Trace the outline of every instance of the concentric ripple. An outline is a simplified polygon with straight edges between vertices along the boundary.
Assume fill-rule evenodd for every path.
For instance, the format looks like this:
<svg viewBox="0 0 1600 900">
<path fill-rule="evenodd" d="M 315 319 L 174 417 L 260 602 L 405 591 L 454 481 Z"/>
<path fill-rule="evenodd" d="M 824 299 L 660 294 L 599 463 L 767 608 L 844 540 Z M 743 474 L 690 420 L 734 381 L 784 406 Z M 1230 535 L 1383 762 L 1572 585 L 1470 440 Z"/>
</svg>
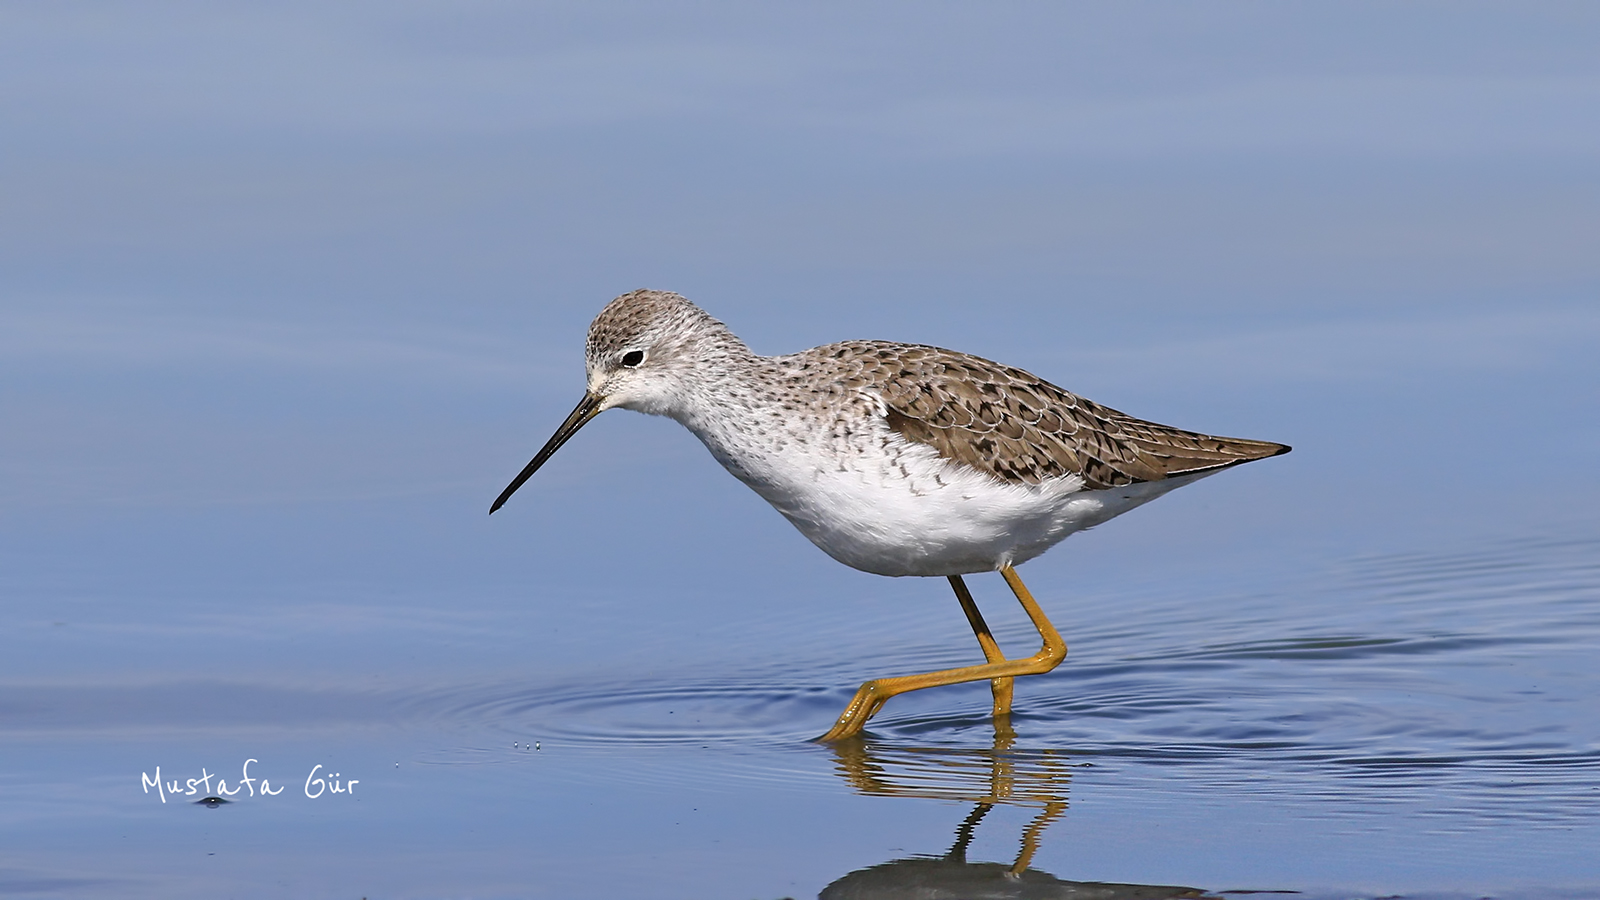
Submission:
<svg viewBox="0 0 1600 900">
<path fill-rule="evenodd" d="M 488 689 L 480 686 L 432 695 L 417 702 L 416 711 L 439 720 L 486 724 L 503 735 L 574 747 L 720 746 L 746 748 L 790 747 L 815 735 L 804 730 L 804 723 L 827 720 L 824 710 L 833 705 L 833 692 L 823 688 L 796 688 L 771 684 L 714 682 L 643 686 L 629 682 L 554 686 L 501 685 Z"/>
<path fill-rule="evenodd" d="M 1018 681 L 1012 737 L 998 744 L 983 683 L 897 696 L 875 719 L 853 758 L 809 742 L 833 720 L 862 677 L 949 666 L 948 649 L 912 634 L 880 673 L 812 638 L 808 658 L 724 672 L 708 666 L 605 681 L 468 684 L 408 700 L 411 714 L 473 737 L 444 762 L 490 761 L 538 746 L 593 751 L 645 751 L 626 768 L 606 776 L 721 781 L 730 775 L 805 786 L 840 776 L 859 792 L 908 759 L 924 764 L 914 782 L 1048 758 L 1051 772 L 1086 767 L 1094 779 L 1128 788 L 1161 780 L 1164 790 L 1241 793 L 1317 804 L 1329 815 L 1354 815 L 1404 805 L 1457 822 L 1486 824 L 1513 819 L 1558 827 L 1600 816 L 1600 705 L 1584 675 L 1600 631 L 1600 542 L 1519 541 L 1466 553 L 1362 558 L 1299 583 L 1260 587 L 1247 597 L 1132 597 L 1076 624 L 1083 643 L 1056 673 Z M 969 796 L 970 777 L 927 787 L 926 796 Z"/>
</svg>

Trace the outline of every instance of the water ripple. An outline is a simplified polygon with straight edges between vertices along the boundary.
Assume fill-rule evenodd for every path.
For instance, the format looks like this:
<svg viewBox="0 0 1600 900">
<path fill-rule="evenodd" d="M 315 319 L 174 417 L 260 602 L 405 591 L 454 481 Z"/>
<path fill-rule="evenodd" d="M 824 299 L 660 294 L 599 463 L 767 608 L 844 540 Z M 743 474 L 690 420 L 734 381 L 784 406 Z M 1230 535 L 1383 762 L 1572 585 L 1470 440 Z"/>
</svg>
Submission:
<svg viewBox="0 0 1600 900">
<path fill-rule="evenodd" d="M 1047 755 L 1054 766 L 1088 766 L 1094 780 L 1129 790 L 1156 780 L 1172 790 L 1311 800 L 1333 817 L 1407 806 L 1444 818 L 1465 816 L 1479 824 L 1512 819 L 1558 826 L 1600 816 L 1600 711 L 1592 692 L 1592 650 L 1600 638 L 1600 542 L 1527 540 L 1461 553 L 1401 555 L 1350 560 L 1337 572 L 1239 597 L 1147 599 L 1134 626 L 1122 608 L 1082 625 L 1088 647 L 1051 675 L 1018 680 L 1014 753 Z M 607 776 L 724 782 L 730 777 L 809 787 L 826 775 L 829 749 L 809 743 L 847 702 L 862 664 L 838 651 L 784 666 L 743 666 L 733 675 L 711 667 L 561 684 L 476 683 L 410 697 L 411 715 L 481 736 L 441 762 L 482 762 L 508 758 L 534 740 L 554 749 L 658 751 L 660 760 Z M 863 771 L 925 753 L 967 754 L 996 740 L 985 685 L 966 685 L 898 696 L 872 723 Z M 950 649 L 918 635 L 883 666 L 949 665 Z M 957 771 L 961 765 L 946 760 L 926 772 Z"/>
</svg>

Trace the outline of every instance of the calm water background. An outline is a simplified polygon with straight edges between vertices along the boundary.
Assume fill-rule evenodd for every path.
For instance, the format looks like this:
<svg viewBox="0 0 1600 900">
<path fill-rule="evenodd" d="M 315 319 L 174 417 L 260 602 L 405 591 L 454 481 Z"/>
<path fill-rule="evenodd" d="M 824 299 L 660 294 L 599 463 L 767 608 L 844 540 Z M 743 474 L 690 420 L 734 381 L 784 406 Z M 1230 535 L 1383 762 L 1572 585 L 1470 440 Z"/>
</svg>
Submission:
<svg viewBox="0 0 1600 900">
<path fill-rule="evenodd" d="M 873 6 L 786 12 L 742 5 L 353 4 L 224 9 L 207 5 L 10 5 L 0 23 L 0 895 L 131 897 L 880 897 L 911 879 L 1054 896 L 1051 879 L 1343 896 L 1600 896 L 1600 111 L 1600 17 L 1585 5 Z M 980 685 L 895 698 L 859 744 L 812 745 L 861 679 L 973 662 L 979 653 L 943 581 L 868 577 L 827 560 L 672 423 L 619 412 L 598 419 L 491 520 L 486 506 L 578 398 L 583 327 L 605 299 L 640 285 L 681 290 L 768 354 L 856 336 L 940 343 L 1021 365 L 1100 401 L 1173 425 L 1294 443 L 1294 454 L 1219 475 L 1072 540 L 1022 570 L 1072 648 L 1056 673 L 1018 682 L 1014 734 L 995 734 Z M 282 793 L 209 808 L 143 788 L 145 776 L 236 779 L 247 760 Z M 1031 653 L 1030 629 L 997 577 L 970 580 L 1006 648 Z M 307 777 L 333 774 L 353 792 L 306 797 Z M 1002 878 L 1028 845 L 1025 879 Z"/>
</svg>

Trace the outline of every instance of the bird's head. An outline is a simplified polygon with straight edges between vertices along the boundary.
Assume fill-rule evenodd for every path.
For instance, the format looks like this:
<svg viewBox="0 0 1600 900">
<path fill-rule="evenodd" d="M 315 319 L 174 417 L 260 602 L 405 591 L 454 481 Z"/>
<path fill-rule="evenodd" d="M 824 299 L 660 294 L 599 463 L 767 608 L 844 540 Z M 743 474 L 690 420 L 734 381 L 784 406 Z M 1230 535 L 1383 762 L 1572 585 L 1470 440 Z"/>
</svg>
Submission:
<svg viewBox="0 0 1600 900">
<path fill-rule="evenodd" d="M 494 512 L 578 430 L 600 412 L 618 407 L 659 415 L 672 415 L 681 405 L 696 376 L 717 369 L 721 360 L 732 354 L 749 352 L 727 328 L 682 296 L 665 291 L 639 290 L 619 296 L 608 304 L 590 325 L 586 348 L 587 389 L 583 399 L 533 459 L 492 504 L 490 512 Z"/>
<path fill-rule="evenodd" d="M 590 324 L 586 349 L 587 390 L 600 399 L 599 410 L 619 407 L 659 415 L 672 415 L 696 377 L 715 367 L 730 343 L 743 347 L 725 326 L 681 295 L 664 291 L 638 290 L 613 299 Z"/>
</svg>

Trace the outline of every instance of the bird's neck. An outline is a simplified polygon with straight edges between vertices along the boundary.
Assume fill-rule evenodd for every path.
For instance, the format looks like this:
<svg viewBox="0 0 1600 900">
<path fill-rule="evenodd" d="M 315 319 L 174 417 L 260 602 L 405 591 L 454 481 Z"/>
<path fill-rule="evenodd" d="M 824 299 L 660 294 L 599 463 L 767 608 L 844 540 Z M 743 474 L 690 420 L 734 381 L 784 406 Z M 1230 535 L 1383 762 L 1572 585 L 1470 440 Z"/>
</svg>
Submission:
<svg viewBox="0 0 1600 900">
<path fill-rule="evenodd" d="M 744 477 L 737 460 L 752 461 L 766 455 L 764 442 L 774 437 L 768 420 L 763 426 L 763 420 L 770 417 L 774 408 L 771 386 L 774 367 L 769 358 L 756 355 L 739 342 L 726 357 L 719 359 L 701 357 L 680 403 L 667 413 L 700 438 L 717 458 L 735 474 Z"/>
</svg>

